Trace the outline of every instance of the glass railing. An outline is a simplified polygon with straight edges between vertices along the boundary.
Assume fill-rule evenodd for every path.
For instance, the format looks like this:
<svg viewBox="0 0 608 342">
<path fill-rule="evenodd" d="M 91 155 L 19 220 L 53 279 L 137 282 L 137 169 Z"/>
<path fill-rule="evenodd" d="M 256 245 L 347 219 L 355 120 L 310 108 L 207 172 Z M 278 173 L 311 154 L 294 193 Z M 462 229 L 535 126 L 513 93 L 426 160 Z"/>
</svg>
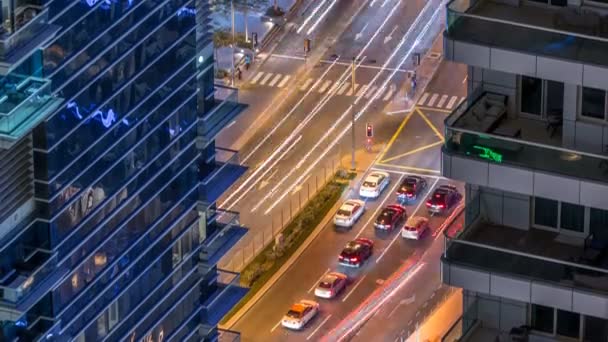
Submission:
<svg viewBox="0 0 608 342">
<path fill-rule="evenodd" d="M 470 216 L 465 219 L 467 223 L 462 231 L 448 228 L 444 230 L 445 240 L 443 259 L 450 263 L 483 270 L 487 273 L 501 275 L 507 274 L 542 283 L 555 283 L 561 287 L 583 289 L 608 295 L 608 269 L 599 268 L 582 264 L 576 260 L 568 261 L 551 258 L 508 249 L 468 239 L 469 234 L 478 229 L 483 229 L 484 222 L 477 208 L 471 209 L 468 204 L 465 210 L 460 215 Z"/>
<path fill-rule="evenodd" d="M 15 267 L 14 276 L 6 281 L 6 285 L 0 286 L 1 299 L 6 302 L 17 305 L 27 296 L 31 293 L 52 274 L 56 271 L 57 262 L 58 262 L 56 253 L 51 254 L 50 251 L 38 250 L 35 257 L 33 257 L 27 262 L 23 262 Z"/>
<path fill-rule="evenodd" d="M 34 39 L 40 37 L 42 32 L 47 28 L 53 27 L 47 23 L 48 19 L 48 9 L 40 10 L 34 7 L 30 7 L 24 11 L 21 23 L 15 23 L 14 32 L 10 32 L 12 28 L 10 28 L 0 36 L 0 57 L 5 59 L 11 55 L 15 50 L 27 45 Z M 32 51 L 38 48 L 38 46 L 32 46 Z M 26 17 L 27 13 L 32 17 Z"/>
<path fill-rule="evenodd" d="M 202 117 L 200 134 L 207 139 L 211 139 L 227 125 L 232 118 L 236 116 L 243 105 L 238 102 L 238 90 L 235 88 L 227 87 L 219 85 L 215 85 L 214 98 L 214 106 L 206 113 Z"/>
<path fill-rule="evenodd" d="M 471 101 L 469 106 L 465 100 L 445 121 L 445 144 L 442 151 L 451 155 L 457 155 L 497 164 L 502 164 L 519 167 L 531 170 L 563 175 L 578 178 L 582 178 L 604 182 L 608 182 L 608 155 L 606 156 L 563 148 L 534 142 L 487 133 L 478 132 L 457 126 L 458 120 L 462 115 L 470 115 L 468 111 L 476 101 Z"/>
<path fill-rule="evenodd" d="M 233 287 L 239 287 L 240 274 L 233 272 L 225 270 L 218 269 L 216 274 L 217 286 L 217 290 L 206 299 L 203 303 L 203 307 L 211 311 L 215 311 L 215 306 L 223 299 L 225 300 L 224 296 L 230 292 Z"/>
<path fill-rule="evenodd" d="M 447 7 L 447 34 L 453 39 L 473 42 L 478 44 L 531 53 L 564 59 L 573 59 L 597 65 L 608 65 L 608 33 L 599 17 L 588 14 L 580 14 L 566 8 L 547 13 L 544 9 L 536 9 L 530 6 L 525 8 L 529 11 L 538 11 L 538 20 L 532 21 L 525 19 L 535 16 L 530 14 L 526 16 L 516 15 L 516 13 L 524 10 L 519 7 L 502 6 L 492 10 L 492 17 L 476 13 L 483 13 L 477 10 L 483 6 L 501 6 L 499 4 L 483 0 L 452 0 Z M 495 34 L 495 32 L 509 32 L 509 34 Z M 546 20 L 549 15 L 554 20 Z"/>
<path fill-rule="evenodd" d="M 210 265 L 215 264 L 241 237 L 245 235 L 247 229 L 240 226 L 238 213 L 226 211 L 218 210 L 215 216 L 208 221 L 207 226 L 208 235 L 201 244 L 203 248 L 200 257 L 203 264 Z"/>
<path fill-rule="evenodd" d="M 239 286 L 240 276 L 238 273 L 222 270 L 218 270 L 216 277 L 217 281 L 216 285 L 213 285 L 214 291 L 210 294 L 208 298 L 204 299 L 202 304 L 204 309 L 205 309 L 202 316 L 202 322 L 209 326 L 216 326 L 222 318 L 243 298 L 249 289 Z"/>
<path fill-rule="evenodd" d="M 31 120 L 35 115 L 39 115 L 45 113 L 39 111 L 54 102 L 59 102 L 59 99 L 51 95 L 51 81 L 33 77 L 29 77 L 18 85 L 14 85 L 13 89 L 4 90 L 4 95 L 0 97 L 0 133 L 8 135 L 12 135 L 15 130 L 26 121 Z"/>
<path fill-rule="evenodd" d="M 223 171 L 227 168 L 234 165 L 239 165 L 239 156 L 238 151 L 224 148 L 216 147 L 215 152 L 215 161 L 216 167 L 203 181 L 203 185 L 206 185 L 212 181 L 217 176 Z"/>
</svg>

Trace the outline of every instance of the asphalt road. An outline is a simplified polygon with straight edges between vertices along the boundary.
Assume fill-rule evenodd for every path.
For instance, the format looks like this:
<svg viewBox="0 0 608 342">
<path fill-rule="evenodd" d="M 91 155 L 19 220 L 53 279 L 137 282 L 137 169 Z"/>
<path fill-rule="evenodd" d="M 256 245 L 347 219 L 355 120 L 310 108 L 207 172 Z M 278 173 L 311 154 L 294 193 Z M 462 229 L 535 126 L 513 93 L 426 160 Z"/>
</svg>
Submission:
<svg viewBox="0 0 608 342">
<path fill-rule="evenodd" d="M 432 232 L 420 241 L 413 241 L 402 239 L 397 230 L 387 234 L 377 233 L 373 226 L 373 221 L 383 207 L 396 202 L 395 189 L 405 175 L 391 172 L 391 183 L 377 200 L 367 201 L 367 211 L 349 232 L 336 231 L 331 223 L 327 225 L 315 240 L 277 282 L 236 324 L 232 329 L 240 331 L 243 341 L 281 341 L 314 340 L 328 332 L 338 324 L 393 273 L 401 265 L 416 254 L 421 256 L 433 242 L 435 233 L 444 220 L 446 216 L 431 216 L 427 213 L 424 200 L 433 188 L 450 182 L 436 177 L 426 178 L 429 186 L 424 196 L 415 202 L 407 206 L 408 215 L 428 216 Z M 330 300 L 317 299 L 321 304 L 321 312 L 303 331 L 288 331 L 279 325 L 280 320 L 291 304 L 300 299 L 314 299 L 313 289 L 322 275 L 333 270 L 343 272 L 350 277 L 349 285 L 337 298 Z M 343 245 L 357 237 L 366 237 L 375 241 L 374 254 L 361 269 L 346 268 L 338 265 L 337 257 Z M 426 294 L 422 294 L 419 298 L 423 298 Z M 358 197 L 355 193 L 352 198 Z"/>
<path fill-rule="evenodd" d="M 335 159 L 340 146 L 348 146 L 350 136 L 338 141 L 337 135 L 349 126 L 349 106 L 358 98 L 355 109 L 364 110 L 357 126 L 361 134 L 356 147 L 363 149 L 364 129 L 363 121 L 375 124 L 375 141 L 387 141 L 403 117 L 383 115 L 382 107 L 392 99 L 388 90 L 393 83 L 396 90 L 406 79 L 405 67 L 411 62 L 400 63 L 411 50 L 411 46 L 427 24 L 422 20 L 417 23 L 405 40 L 401 39 L 411 26 L 417 15 L 426 4 L 420 1 L 407 2 L 394 0 L 370 1 L 339 1 L 329 10 L 327 15 L 308 36 L 313 38 L 313 50 L 307 66 L 302 58 L 302 42 L 315 17 L 305 25 L 309 12 L 299 16 L 291 32 L 279 44 L 260 70 L 264 74 L 252 76 L 246 91 L 262 98 L 274 91 L 270 106 L 275 109 L 266 122 L 253 134 L 253 138 L 240 149 L 241 160 L 251 168 L 218 203 L 221 208 L 239 211 L 241 215 L 240 222 L 250 229 L 250 233 L 220 262 L 220 267 L 236 264 L 230 260 L 264 231 L 267 236 L 275 216 L 293 200 L 289 190 L 305 181 L 308 174 Z M 356 70 L 356 83 L 361 86 L 349 97 L 347 87 L 334 85 L 336 81 L 350 82 L 349 60 L 358 54 L 361 64 Z M 236 139 L 247 127 L 237 121 L 218 141 L 228 142 Z M 373 96 L 386 79 L 387 88 L 374 101 Z M 433 11 L 433 1 L 423 12 L 430 18 Z M 360 89 L 370 82 L 370 91 L 364 96 Z M 298 74 L 283 81 L 293 70 L 305 70 Z M 316 13 L 323 13 L 328 7 L 322 7 Z M 327 6 L 333 1 L 321 2 Z M 307 9 L 314 12 L 314 5 Z M 327 93 L 334 87 L 332 95 Z M 353 21 L 348 23 L 349 14 Z M 319 61 L 315 63 L 315 53 Z M 227 143 L 217 143 L 223 147 Z M 296 31 L 303 26 L 301 33 Z M 429 30 L 428 35 L 436 33 Z"/>
</svg>

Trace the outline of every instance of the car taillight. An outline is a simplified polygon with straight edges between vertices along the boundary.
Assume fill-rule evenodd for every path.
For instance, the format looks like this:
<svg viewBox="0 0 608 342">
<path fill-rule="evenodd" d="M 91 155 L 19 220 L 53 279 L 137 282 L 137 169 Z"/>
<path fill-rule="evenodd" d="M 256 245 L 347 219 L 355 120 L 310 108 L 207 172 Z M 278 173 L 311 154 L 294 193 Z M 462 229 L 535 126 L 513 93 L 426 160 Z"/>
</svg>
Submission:
<svg viewBox="0 0 608 342">
<path fill-rule="evenodd" d="M 439 204 L 438 207 L 440 208 L 444 208 L 444 204 Z"/>
<path fill-rule="evenodd" d="M 350 261 L 356 262 L 358 259 L 357 257 L 354 257 L 350 258 Z"/>
<path fill-rule="evenodd" d="M 432 206 L 432 204 L 429 200 L 428 202 L 427 200 L 426 205 L 428 207 Z"/>
<path fill-rule="evenodd" d="M 339 257 L 339 260 L 343 260 L 344 258 L 341 254 Z"/>
<path fill-rule="evenodd" d="M 411 197 L 414 195 L 411 193 L 407 193 L 407 197 Z"/>
</svg>

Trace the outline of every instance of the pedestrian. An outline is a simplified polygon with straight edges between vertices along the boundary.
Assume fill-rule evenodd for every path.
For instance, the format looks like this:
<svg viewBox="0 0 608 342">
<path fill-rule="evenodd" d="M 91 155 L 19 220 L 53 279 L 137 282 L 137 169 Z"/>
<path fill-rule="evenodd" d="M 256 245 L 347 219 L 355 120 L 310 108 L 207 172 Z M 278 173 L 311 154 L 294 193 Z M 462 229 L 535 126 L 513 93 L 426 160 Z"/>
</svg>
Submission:
<svg viewBox="0 0 608 342">
<path fill-rule="evenodd" d="M 237 70 L 237 74 L 238 80 L 241 80 L 242 78 L 242 72 L 240 68 L 241 67 L 237 67 L 236 72 Z"/>
<path fill-rule="evenodd" d="M 251 62 L 251 59 L 249 55 L 246 55 L 245 58 L 245 66 L 246 70 L 248 70 Z"/>
</svg>

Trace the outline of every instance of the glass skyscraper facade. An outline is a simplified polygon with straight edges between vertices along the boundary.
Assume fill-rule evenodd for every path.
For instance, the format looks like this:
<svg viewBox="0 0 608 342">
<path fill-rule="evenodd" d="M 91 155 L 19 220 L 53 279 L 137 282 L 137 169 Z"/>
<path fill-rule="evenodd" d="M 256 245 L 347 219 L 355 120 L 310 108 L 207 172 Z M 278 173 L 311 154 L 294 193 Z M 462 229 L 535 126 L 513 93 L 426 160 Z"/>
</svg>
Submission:
<svg viewBox="0 0 608 342">
<path fill-rule="evenodd" d="M 209 3 L 205 0 L 2 0 L 2 23 L 0 35 L 0 341 L 212 341 L 218 337 L 217 322 L 246 291 L 238 286 L 238 275 L 216 269 L 216 261 L 247 231 L 238 224 L 238 213 L 223 211 L 214 202 L 245 170 L 238 163 L 238 152 L 215 146 L 214 138 L 242 109 L 235 89 L 214 85 L 212 38 L 209 29 Z"/>
</svg>

